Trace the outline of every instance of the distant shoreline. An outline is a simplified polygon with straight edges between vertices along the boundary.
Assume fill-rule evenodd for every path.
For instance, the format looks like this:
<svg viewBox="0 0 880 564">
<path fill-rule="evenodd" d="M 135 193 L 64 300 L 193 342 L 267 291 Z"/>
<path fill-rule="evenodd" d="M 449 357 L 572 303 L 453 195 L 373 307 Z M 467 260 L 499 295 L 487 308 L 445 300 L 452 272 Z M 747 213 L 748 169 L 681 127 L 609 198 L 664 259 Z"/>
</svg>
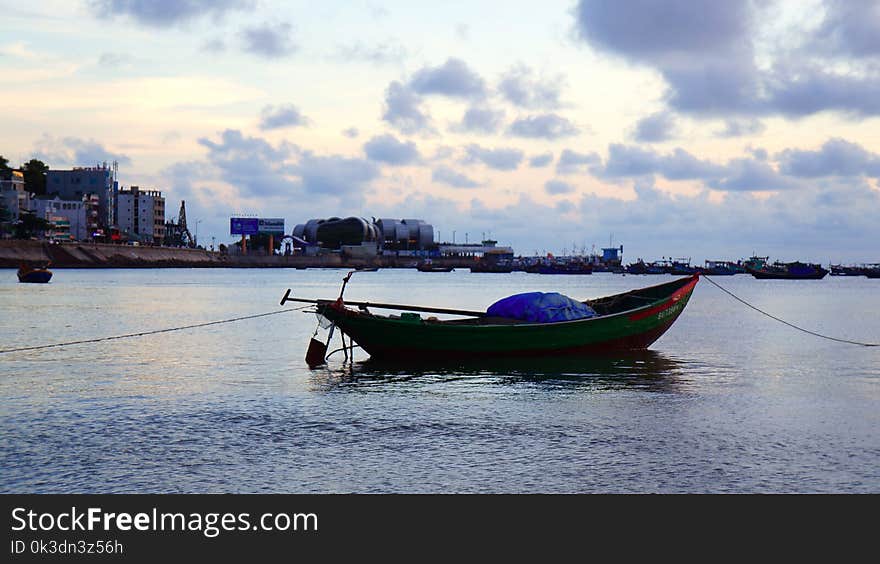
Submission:
<svg viewBox="0 0 880 564">
<path fill-rule="evenodd" d="M 383 256 L 367 258 L 347 258 L 337 254 L 314 256 L 292 255 L 268 255 L 255 253 L 247 255 L 232 255 L 201 249 L 121 245 L 79 242 L 55 244 L 39 240 L 0 240 L 0 268 L 18 268 L 22 262 L 33 263 L 51 263 L 51 268 L 91 268 L 98 269 L 121 268 L 359 268 L 369 267 L 390 268 L 415 268 L 419 261 L 418 257 L 399 257 Z M 466 268 L 474 263 L 474 258 L 452 258 L 448 259 L 434 259 L 434 263 L 461 268 Z"/>
</svg>

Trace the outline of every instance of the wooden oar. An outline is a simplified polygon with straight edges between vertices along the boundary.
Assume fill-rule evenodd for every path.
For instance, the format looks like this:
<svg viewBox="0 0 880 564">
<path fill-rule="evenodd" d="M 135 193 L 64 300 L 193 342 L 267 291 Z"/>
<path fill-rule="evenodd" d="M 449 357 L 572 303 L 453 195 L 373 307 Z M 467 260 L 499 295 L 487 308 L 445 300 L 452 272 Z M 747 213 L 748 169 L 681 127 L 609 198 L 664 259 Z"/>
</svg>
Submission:
<svg viewBox="0 0 880 564">
<path fill-rule="evenodd" d="M 371 307 L 381 309 L 388 309 L 419 312 L 447 314 L 477 317 L 485 316 L 486 312 L 441 308 L 437 308 L 399 304 L 378 303 L 368 302 L 344 301 L 346 305 L 356 306 L 362 308 L 367 308 Z M 289 301 L 314 304 L 323 303 L 328 304 L 335 300 L 320 300 L 290 297 L 291 290 L 288 288 L 280 303 L 282 305 Z"/>
</svg>

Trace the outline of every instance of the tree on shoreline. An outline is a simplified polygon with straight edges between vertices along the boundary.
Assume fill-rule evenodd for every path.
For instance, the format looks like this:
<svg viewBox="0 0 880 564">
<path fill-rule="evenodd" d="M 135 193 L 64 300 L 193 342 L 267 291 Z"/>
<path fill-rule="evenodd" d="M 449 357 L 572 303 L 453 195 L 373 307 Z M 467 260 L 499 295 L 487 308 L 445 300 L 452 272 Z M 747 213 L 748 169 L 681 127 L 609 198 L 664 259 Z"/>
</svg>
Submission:
<svg viewBox="0 0 880 564">
<path fill-rule="evenodd" d="M 7 207 L 5 198 L 0 197 L 0 236 L 5 235 L 9 230 L 9 223 L 12 217 Z"/>
<path fill-rule="evenodd" d="M 0 197 L 0 235 L 3 235 L 8 232 L 10 228 L 9 223 L 11 219 L 11 214 L 8 209 L 5 198 Z M 12 170 L 8 165 L 9 160 L 0 155 L 0 179 L 5 179 L 8 173 Z"/>
<path fill-rule="evenodd" d="M 39 195 L 44 195 L 46 192 L 46 174 L 50 167 L 38 159 L 32 159 L 22 166 L 22 170 L 24 175 L 25 187 L 26 191 Z"/>
<path fill-rule="evenodd" d="M 28 239 L 39 235 L 52 227 L 51 223 L 45 219 L 38 217 L 33 211 L 22 211 L 19 216 L 19 221 L 15 222 L 14 226 L 15 232 L 15 237 L 19 239 Z"/>
</svg>

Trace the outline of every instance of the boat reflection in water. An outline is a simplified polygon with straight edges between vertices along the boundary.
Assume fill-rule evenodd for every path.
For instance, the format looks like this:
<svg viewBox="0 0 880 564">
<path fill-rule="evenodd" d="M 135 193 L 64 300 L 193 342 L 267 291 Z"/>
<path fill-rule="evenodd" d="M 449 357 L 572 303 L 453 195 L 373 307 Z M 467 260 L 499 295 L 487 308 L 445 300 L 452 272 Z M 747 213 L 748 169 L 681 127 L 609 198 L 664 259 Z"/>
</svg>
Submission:
<svg viewBox="0 0 880 564">
<path fill-rule="evenodd" d="M 574 357 L 568 356 L 535 358 L 521 357 L 422 362 L 405 360 L 397 361 L 370 359 L 352 363 L 344 363 L 311 372 L 312 381 L 318 388 L 329 389 L 342 387 L 405 383 L 411 381 L 421 384 L 442 383 L 459 380 L 477 381 L 484 380 L 486 384 L 504 384 L 533 383 L 552 386 L 569 386 L 598 389 L 632 387 L 659 391 L 675 387 L 677 376 L 683 373 L 685 362 L 652 350 L 638 350 L 606 356 Z"/>
</svg>

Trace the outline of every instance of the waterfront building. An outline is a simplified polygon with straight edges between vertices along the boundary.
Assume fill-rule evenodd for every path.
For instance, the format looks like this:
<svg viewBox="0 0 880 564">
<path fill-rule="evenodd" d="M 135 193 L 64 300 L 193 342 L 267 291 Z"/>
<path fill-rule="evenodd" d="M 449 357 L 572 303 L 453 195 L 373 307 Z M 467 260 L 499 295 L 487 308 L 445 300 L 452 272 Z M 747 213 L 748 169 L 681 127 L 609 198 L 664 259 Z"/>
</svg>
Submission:
<svg viewBox="0 0 880 564">
<path fill-rule="evenodd" d="M 47 232 L 46 237 L 53 240 L 64 241 L 74 240 L 81 241 L 91 238 L 93 232 L 90 228 L 90 215 L 94 215 L 91 225 L 96 225 L 95 220 L 98 213 L 96 208 L 97 198 L 87 195 L 79 199 L 63 199 L 56 195 L 52 196 L 44 195 L 33 198 L 33 208 L 36 216 L 45 219 L 54 225 L 51 233 Z"/>
<path fill-rule="evenodd" d="M 75 167 L 69 170 L 48 170 L 46 181 L 46 195 L 57 195 L 64 200 L 81 200 L 85 196 L 92 194 L 98 196 L 99 206 L 99 214 L 98 223 L 100 229 L 116 224 L 115 205 L 115 196 L 118 189 L 115 162 L 112 168 L 105 163 L 92 167 Z"/>
<path fill-rule="evenodd" d="M 474 257 L 478 258 L 488 256 L 509 255 L 512 259 L 513 253 L 513 248 L 505 246 L 498 248 L 496 240 L 487 239 L 478 244 L 474 243 L 457 244 L 443 243 L 439 244 L 438 249 L 440 257 Z"/>
<path fill-rule="evenodd" d="M 116 192 L 116 224 L 121 234 L 126 236 L 129 240 L 147 243 L 163 244 L 166 228 L 165 217 L 165 202 L 160 190 L 142 190 L 137 186 L 132 186 L 127 190 L 123 189 Z"/>
<path fill-rule="evenodd" d="M 340 250 L 351 256 L 374 256 L 380 253 L 385 255 L 414 256 L 436 251 L 433 226 L 420 219 L 403 219 L 399 220 L 386 218 L 369 220 L 357 217 L 342 218 L 333 217 L 325 219 L 312 219 L 303 224 L 295 225 L 292 236 L 316 247 L 332 250 Z"/>
<path fill-rule="evenodd" d="M 11 216 L 10 220 L 14 221 L 18 220 L 22 211 L 27 211 L 31 209 L 31 194 L 25 190 L 25 185 L 23 172 L 19 170 L 10 170 L 0 176 L 0 198 L 4 199 L 4 204 Z"/>
</svg>

